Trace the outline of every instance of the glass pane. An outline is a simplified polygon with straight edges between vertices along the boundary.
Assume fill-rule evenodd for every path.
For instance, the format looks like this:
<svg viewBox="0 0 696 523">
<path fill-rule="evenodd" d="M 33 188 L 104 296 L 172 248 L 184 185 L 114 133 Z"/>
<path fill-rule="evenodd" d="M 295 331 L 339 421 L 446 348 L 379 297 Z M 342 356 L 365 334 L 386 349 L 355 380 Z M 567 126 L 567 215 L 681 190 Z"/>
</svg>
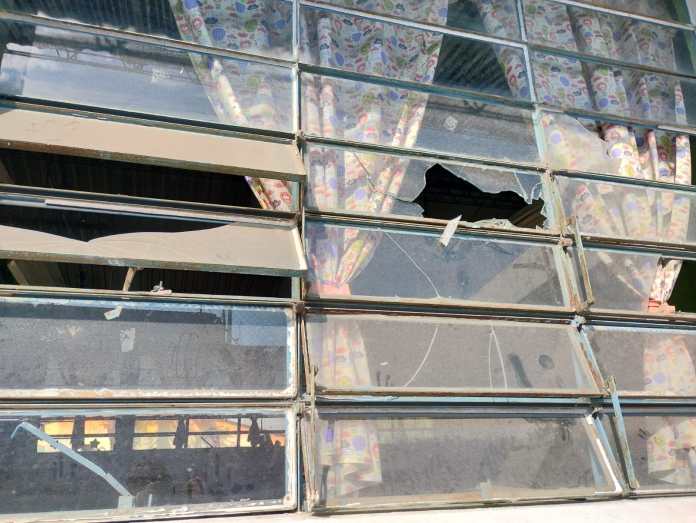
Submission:
<svg viewBox="0 0 696 523">
<path fill-rule="evenodd" d="M 36 25 L 1 22 L 0 33 L 7 32 L 8 42 L 3 52 L 0 70 L 0 93 L 4 95 L 113 110 L 192 120 L 205 123 L 217 123 L 291 132 L 292 125 L 292 75 L 290 70 L 282 67 L 180 51 L 147 44 Z"/>
<path fill-rule="evenodd" d="M 113 0 L 71 0 L 66 2 L 51 0 L 0 0 L 0 7 L 24 13 L 112 28 L 171 38 L 223 49 L 237 50 L 289 59 L 292 55 L 292 2 L 287 0 L 260 0 L 236 2 L 231 10 L 232 2 L 165 0 L 119 0 L 116 9 Z"/>
<path fill-rule="evenodd" d="M 392 16 L 423 23 L 445 26 L 455 29 L 487 33 L 500 37 L 516 39 L 520 37 L 515 0 L 437 0 L 426 2 L 419 0 L 411 0 L 395 2 L 385 2 L 381 0 L 319 0 L 321 3 L 362 10 L 382 15 Z"/>
<path fill-rule="evenodd" d="M 585 252 L 590 276 L 591 285 L 595 300 L 593 308 L 602 309 L 611 309 L 647 312 L 650 297 L 653 296 L 654 286 L 660 284 L 657 280 L 658 268 L 660 261 L 660 255 L 655 254 L 639 253 L 593 249 L 585 248 Z"/>
<path fill-rule="evenodd" d="M 665 20 L 678 21 L 688 23 L 689 21 L 686 16 L 678 14 L 677 9 L 677 4 L 682 4 L 682 0 L 583 0 L 585 3 L 601 7 L 625 11 L 625 12 L 638 15 L 648 16 Z M 682 10 L 686 13 L 686 8 Z"/>
<path fill-rule="evenodd" d="M 633 464 L 641 490 L 658 490 L 662 491 L 696 489 L 696 473 L 693 466 L 696 443 L 696 414 L 688 415 L 681 413 L 670 414 L 668 410 L 657 415 L 647 415 L 624 411 L 624 420 Z"/>
<path fill-rule="evenodd" d="M 238 305 L 224 306 L 122 301 L 65 300 L 37 298 L 3 298 L 0 302 L 0 386 L 4 396 L 76 397 L 179 397 L 183 396 L 210 397 L 269 394 L 289 395 L 293 384 L 292 361 L 295 341 L 293 313 L 289 310 Z"/>
<path fill-rule="evenodd" d="M 338 411 L 320 410 L 311 465 L 320 506 L 330 508 L 365 508 L 381 506 L 423 506 L 459 503 L 478 503 L 488 500 L 584 497 L 617 491 L 617 483 L 597 445 L 596 430 L 584 417 L 559 413 L 540 416 L 502 411 L 482 415 L 475 412 L 463 412 L 452 409 L 437 412 L 413 409 L 399 411 L 386 409 L 379 413 L 367 410 Z"/>
<path fill-rule="evenodd" d="M 525 21 L 528 38 L 532 42 L 558 49 L 574 52 L 581 52 L 600 57 L 670 70 L 680 73 L 693 74 L 694 68 L 689 52 L 696 42 L 696 37 L 692 32 L 574 6 L 567 5 L 549 0 L 524 0 Z M 658 2 L 634 2 L 630 3 L 633 11 L 640 5 L 654 4 Z"/>
<path fill-rule="evenodd" d="M 589 326 L 584 328 L 589 340 L 602 373 L 605 377 L 614 376 L 619 390 L 623 392 L 643 394 L 653 396 L 696 396 L 696 331 L 626 327 Z"/>
<path fill-rule="evenodd" d="M 307 335 L 311 364 L 318 369 L 315 380 L 319 389 L 366 391 L 376 388 L 415 391 L 429 389 L 448 391 L 470 390 L 520 392 L 547 390 L 562 392 L 598 391 L 578 346 L 577 330 L 567 326 L 492 320 L 486 321 L 424 317 L 401 317 L 381 315 L 311 315 L 307 317 Z M 346 365 L 356 370 L 353 381 L 346 382 L 342 370 Z M 350 340 L 351 351 L 347 354 L 341 353 L 341 340 Z"/>
<path fill-rule="evenodd" d="M 303 7 L 302 14 L 301 60 L 307 63 L 320 66 L 420 83 L 475 90 L 491 94 L 529 100 L 530 94 L 526 64 L 523 51 L 519 48 L 409 27 L 323 9 Z M 433 3 L 422 3 L 424 9 L 433 9 Z"/>
<path fill-rule="evenodd" d="M 545 192 L 541 176 L 533 172 L 485 167 L 481 165 L 445 162 L 376 153 L 357 149 L 339 148 L 310 144 L 306 155 L 309 165 L 308 190 L 305 205 L 318 210 L 342 211 L 387 215 L 425 216 L 429 218 L 450 219 L 463 214 L 463 220 L 504 227 L 548 227 L 550 209 L 536 207 L 535 223 L 530 223 L 518 213 L 543 199 L 543 203 L 550 201 Z M 427 194 L 429 185 L 435 188 L 432 205 Z M 511 193 L 508 199 L 499 193 Z"/>
<path fill-rule="evenodd" d="M 470 301 L 491 303 L 562 306 L 566 303 L 557 270 L 555 257 L 560 254 L 554 245 L 461 236 L 454 236 L 445 248 L 440 242 L 441 233 L 413 232 L 393 229 L 329 224 L 308 221 L 305 228 L 307 252 L 310 261 L 309 294 L 323 298 L 338 298 L 375 297 L 431 300 L 435 302 Z"/>
<path fill-rule="evenodd" d="M 576 218 L 582 233 L 592 235 L 657 242 L 682 243 L 696 243 L 696 223 L 692 224 L 691 209 L 696 207 L 696 193 L 682 192 L 608 182 L 560 177 L 557 178 L 566 216 Z"/>
<path fill-rule="evenodd" d="M 68 414 L 56 411 L 4 412 L 0 414 L 0 469 L 4 478 L 0 487 L 0 513 L 9 520 L 21 517 L 52 519 L 76 518 L 129 520 L 181 515 L 183 509 L 187 515 L 243 511 L 245 507 L 273 510 L 289 505 L 294 485 L 290 483 L 294 449 L 293 430 L 287 422 L 292 413 L 279 409 L 220 409 L 205 411 L 140 410 L 82 411 Z M 251 445 L 213 446 L 190 448 L 185 444 L 194 419 L 205 419 L 208 423 L 227 421 L 245 426 L 253 436 Z M 111 424 L 115 429 L 110 437 L 87 438 L 87 422 Z M 273 442 L 262 425 L 268 419 L 281 435 Z M 57 442 L 50 434 L 57 425 L 61 431 L 69 431 L 68 438 Z M 173 426 L 175 435 L 159 434 Z M 81 446 L 84 439 L 96 440 L 97 448 L 90 441 Z M 111 447 L 101 448 L 102 441 L 108 441 Z"/>
<path fill-rule="evenodd" d="M 538 156 L 530 111 L 519 108 L 481 103 L 459 98 L 447 97 L 368 83 L 308 74 L 302 74 L 303 126 L 306 133 L 330 138 L 409 149 L 417 149 L 446 153 L 536 164 Z"/>
<path fill-rule="evenodd" d="M 587 62 L 579 59 L 533 51 L 531 58 L 538 100 L 548 105 L 562 108 L 601 112 L 614 116 L 647 120 L 666 124 L 683 125 L 694 125 L 696 121 L 696 111 L 691 94 L 696 88 L 696 82 L 685 78 Z"/>
</svg>

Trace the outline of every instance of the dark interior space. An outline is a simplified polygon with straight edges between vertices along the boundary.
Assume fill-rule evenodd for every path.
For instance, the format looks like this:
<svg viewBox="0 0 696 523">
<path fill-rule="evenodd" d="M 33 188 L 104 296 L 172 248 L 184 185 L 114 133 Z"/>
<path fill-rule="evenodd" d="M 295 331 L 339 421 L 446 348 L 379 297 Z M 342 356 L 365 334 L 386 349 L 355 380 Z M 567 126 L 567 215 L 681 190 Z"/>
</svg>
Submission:
<svg viewBox="0 0 696 523">
<path fill-rule="evenodd" d="M 0 149 L 0 183 L 56 189 L 190 202 L 259 208 L 259 204 L 243 176 L 221 174 L 193 171 L 166 167 L 78 157 L 4 149 Z"/>
<path fill-rule="evenodd" d="M 494 194 L 482 191 L 472 184 L 458 177 L 438 164 L 434 166 L 426 172 L 426 187 L 414 201 L 424 209 L 423 216 L 427 218 L 450 220 L 460 215 L 464 221 L 473 222 L 492 219 L 507 219 L 515 226 L 533 228 L 544 225 L 545 218 L 541 212 L 544 205 L 543 199 L 536 200 L 531 204 L 527 204 L 523 198 L 514 192 L 508 191 Z"/>
<path fill-rule="evenodd" d="M 685 312 L 696 313 L 696 261 L 685 260 L 682 264 L 682 266 L 669 302 L 669 304 L 675 306 L 677 311 Z"/>
</svg>

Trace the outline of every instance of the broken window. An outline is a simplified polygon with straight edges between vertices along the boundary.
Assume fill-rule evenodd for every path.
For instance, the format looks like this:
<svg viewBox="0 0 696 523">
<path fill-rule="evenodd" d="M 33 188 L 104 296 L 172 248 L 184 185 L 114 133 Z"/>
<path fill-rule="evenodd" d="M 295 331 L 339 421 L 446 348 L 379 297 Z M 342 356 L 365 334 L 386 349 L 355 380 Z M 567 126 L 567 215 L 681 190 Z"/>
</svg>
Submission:
<svg viewBox="0 0 696 523">
<path fill-rule="evenodd" d="M 411 299 L 438 303 L 467 302 L 566 307 L 569 303 L 566 293 L 563 254 L 557 245 L 548 243 L 458 235 L 444 241 L 442 233 L 426 231 L 307 221 L 305 231 L 307 255 L 310 262 L 308 294 L 315 297 L 345 299 L 377 297 L 388 299 Z"/>
<path fill-rule="evenodd" d="M 511 409 L 399 408 L 325 408 L 318 409 L 313 427 L 315 446 L 309 450 L 313 474 L 308 485 L 317 510 L 360 510 L 400 506 L 414 508 L 540 499 L 590 498 L 619 493 L 622 489 L 599 441 L 593 420 L 583 411 L 566 410 L 546 411 L 516 411 Z M 342 460 L 347 445 L 361 458 L 346 466 Z"/>
<path fill-rule="evenodd" d="M 56 512 L 78 518 L 139 518 L 149 515 L 155 509 L 161 518 L 181 513 L 181 505 L 186 506 L 186 514 L 192 516 L 291 508 L 295 506 L 295 467 L 294 419 L 289 410 L 267 408 L 251 409 L 228 408 L 211 410 L 192 409 L 88 410 L 75 411 L 68 416 L 59 411 L 17 411 L 0 415 L 0 463 L 6 477 L 0 490 L 0 513 L 11 519 L 22 517 L 45 518 Z M 239 444 L 221 445 L 215 444 L 228 433 L 223 428 L 235 427 L 240 434 Z M 151 438 L 151 445 L 137 444 L 138 438 Z"/>
<path fill-rule="evenodd" d="M 103 300 L 35 298 L 2 298 L 0 302 L 0 353 L 4 363 L 0 373 L 0 387 L 3 397 L 42 398 L 137 398 L 192 397 L 199 398 L 248 397 L 288 397 L 294 395 L 296 342 L 294 312 L 287 307 L 238 304 L 222 305 Z"/>
<path fill-rule="evenodd" d="M 550 209 L 545 203 L 550 200 L 541 175 L 533 172 L 488 167 L 481 165 L 447 162 L 396 156 L 355 149 L 347 149 L 310 144 L 307 155 L 309 165 L 307 207 L 322 210 L 381 215 L 401 215 L 450 220 L 461 215 L 463 221 L 480 226 L 539 228 L 553 228 Z"/>
<path fill-rule="evenodd" d="M 353 393 L 425 394 L 429 392 L 465 394 L 472 391 L 481 392 L 577 394 L 600 394 L 582 352 L 576 330 L 566 325 L 494 320 L 481 320 L 409 316 L 357 314 L 309 314 L 306 318 L 309 361 L 318 392 Z M 362 338 L 361 351 L 354 347 L 349 356 L 340 356 L 333 341 L 340 330 L 348 341 Z M 347 363 L 352 363 L 356 371 L 355 380 L 349 385 L 342 382 L 340 369 Z"/>
</svg>

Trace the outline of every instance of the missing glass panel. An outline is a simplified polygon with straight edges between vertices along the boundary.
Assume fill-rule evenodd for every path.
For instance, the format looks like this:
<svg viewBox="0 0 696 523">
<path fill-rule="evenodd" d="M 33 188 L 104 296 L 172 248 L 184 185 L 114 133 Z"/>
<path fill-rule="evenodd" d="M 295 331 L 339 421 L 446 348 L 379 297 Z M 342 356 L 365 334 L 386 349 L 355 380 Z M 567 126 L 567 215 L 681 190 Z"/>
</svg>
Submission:
<svg viewBox="0 0 696 523">
<path fill-rule="evenodd" d="M 584 393 L 599 393 L 581 352 L 577 330 L 565 325 L 489 320 L 491 321 L 414 316 L 338 314 L 334 315 L 309 314 L 307 318 L 307 335 L 311 367 L 318 391 L 328 390 L 334 393 L 368 393 L 378 391 L 393 393 L 418 393 L 428 391 L 459 393 L 466 391 L 503 392 L 510 394 L 550 392 L 557 394 Z M 347 340 L 352 350 L 343 355 L 341 340 Z"/>
<path fill-rule="evenodd" d="M 384 409 L 380 411 L 365 409 L 325 410 L 319 410 L 316 422 L 315 447 L 311 449 L 310 465 L 318 510 L 351 510 L 383 507 L 429 507 L 459 504 L 479 504 L 486 501 L 515 501 L 550 498 L 589 498 L 600 495 L 618 495 L 621 491 L 591 419 L 577 413 L 517 413 L 513 411 L 483 411 L 455 409 Z"/>
<path fill-rule="evenodd" d="M 184 513 L 192 516 L 254 511 L 276 510 L 293 507 L 295 457 L 294 430 L 289 412 L 281 409 L 155 410 L 78 411 L 67 416 L 59 411 L 2 412 L 0 419 L 0 462 L 6 475 L 0 494 L 0 513 L 11 519 L 27 517 L 52 519 L 57 512 L 76 518 L 116 518 L 125 520 L 157 518 Z M 223 426 L 244 427 L 249 445 L 234 442 L 229 445 L 188 446 L 189 437 L 208 434 L 212 444 Z"/>
<path fill-rule="evenodd" d="M 3 397 L 67 398 L 214 397 L 289 397 L 293 390 L 295 341 L 294 316 L 291 309 L 237 305 L 221 306 L 150 302 L 73 300 L 40 298 L 5 298 L 0 301 L 0 353 L 5 364 L 0 372 L 0 387 Z"/>
<path fill-rule="evenodd" d="M 404 215 L 449 220 L 461 215 L 464 222 L 502 227 L 553 228 L 546 203 L 548 199 L 541 175 L 533 172 L 487 167 L 482 165 L 446 162 L 383 154 L 357 149 L 348 149 L 309 144 L 307 156 L 309 164 L 308 186 L 306 206 L 319 210 L 333 210 L 384 215 Z"/>
</svg>

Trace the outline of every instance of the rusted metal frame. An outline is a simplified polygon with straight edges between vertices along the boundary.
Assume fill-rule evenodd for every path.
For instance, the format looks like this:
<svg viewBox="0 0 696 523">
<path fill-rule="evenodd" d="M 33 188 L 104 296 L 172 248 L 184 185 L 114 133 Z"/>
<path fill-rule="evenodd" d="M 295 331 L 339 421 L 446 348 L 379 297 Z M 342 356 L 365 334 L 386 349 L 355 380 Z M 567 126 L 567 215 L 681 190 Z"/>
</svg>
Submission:
<svg viewBox="0 0 696 523">
<path fill-rule="evenodd" d="M 652 74 L 657 74 L 675 77 L 691 80 L 696 80 L 696 72 L 688 73 L 681 71 L 623 61 L 623 60 L 589 54 L 585 52 L 565 49 L 558 47 L 552 47 L 539 43 L 530 42 L 528 45 L 530 51 L 576 59 L 582 62 L 588 62 L 621 69 L 629 69 L 646 72 Z M 689 34 L 694 34 L 690 29 Z"/>
<path fill-rule="evenodd" d="M 366 18 L 376 21 L 395 24 L 401 26 L 427 31 L 436 32 L 451 36 L 468 38 L 472 40 L 481 41 L 511 47 L 522 48 L 525 44 L 519 40 L 497 36 L 493 36 L 487 33 L 457 29 L 447 25 L 416 21 L 412 19 L 385 14 L 378 13 L 354 7 L 345 7 L 319 0 L 300 0 L 300 5 L 334 12 L 336 13 Z"/>
<path fill-rule="evenodd" d="M 610 237 L 588 234 L 582 234 L 584 241 L 590 248 L 590 250 L 599 250 L 619 252 L 626 252 L 638 254 L 658 255 L 660 258 L 696 260 L 696 244 L 663 242 Z"/>
<path fill-rule="evenodd" d="M 377 228 L 397 232 L 401 231 L 413 233 L 440 234 L 443 228 L 448 222 L 444 220 L 415 219 L 411 218 L 391 215 L 373 215 L 326 211 L 315 211 L 306 208 L 304 212 L 308 221 L 317 223 L 370 228 Z M 457 230 L 457 236 L 464 236 L 473 238 L 482 237 L 504 241 L 517 241 L 521 243 L 533 243 L 553 245 L 558 244 L 558 234 L 550 231 L 538 231 L 531 229 L 521 229 L 513 230 L 500 228 L 496 229 L 492 228 L 473 227 L 465 222 L 459 224 Z"/>
<path fill-rule="evenodd" d="M 501 105 L 531 110 L 535 107 L 531 100 L 519 99 L 485 92 L 469 88 L 445 86 L 387 77 L 368 73 L 359 73 L 335 67 L 316 65 L 300 62 L 299 67 L 301 73 L 317 75 L 327 78 L 345 80 L 382 86 L 459 99 L 492 105 Z"/>
<path fill-rule="evenodd" d="M 349 298 L 320 298 L 308 296 L 304 299 L 307 310 L 320 310 L 335 309 L 347 311 L 368 311 L 379 314 L 396 314 L 401 315 L 409 312 L 419 315 L 442 315 L 455 317 L 464 314 L 470 317 L 477 315 L 484 318 L 496 317 L 517 318 L 522 317 L 551 319 L 570 320 L 575 316 L 575 311 L 572 307 L 546 306 L 541 305 L 537 306 L 461 300 L 436 300 L 401 298 L 391 298 L 360 296 Z"/>
<path fill-rule="evenodd" d="M 584 301 L 578 304 L 578 314 L 585 314 L 595 302 L 589 271 L 589 267 L 584 246 L 583 241 L 578 222 L 577 217 L 573 216 L 570 223 L 572 230 L 575 247 L 575 252 L 580 272 L 584 294 Z"/>
<path fill-rule="evenodd" d="M 347 399 L 360 398 L 364 401 L 381 403 L 386 400 L 390 403 L 397 401 L 407 402 L 415 398 L 429 398 L 433 401 L 440 398 L 449 398 L 453 401 L 464 403 L 471 401 L 475 398 L 477 403 L 486 402 L 486 398 L 514 398 L 523 402 L 531 398 L 543 398 L 566 399 L 564 403 L 575 404 L 577 399 L 587 400 L 606 397 L 600 390 L 584 389 L 507 389 L 491 390 L 471 388 L 422 387 L 414 388 L 392 387 L 360 387 L 346 388 L 316 386 L 316 397 L 326 401 L 331 401 L 335 397 L 341 397 Z"/>
<path fill-rule="evenodd" d="M 252 223 L 262 226 L 266 224 L 270 226 L 287 227 L 297 219 L 297 213 L 239 207 L 198 204 L 191 205 L 175 201 L 123 196 L 111 198 L 107 194 L 89 193 L 59 190 L 45 190 L 41 188 L 4 185 L 0 183 L 0 206 L 30 207 L 70 211 L 111 214 L 115 215 L 149 217 L 155 219 L 178 220 L 216 224 Z"/>
<path fill-rule="evenodd" d="M 582 1 L 570 0 L 552 0 L 554 2 L 570 6 L 617 16 L 655 24 L 668 27 L 690 31 L 696 30 L 695 25 L 643 15 L 622 10 L 589 4 Z"/>
<path fill-rule="evenodd" d="M 106 110 L 98 107 L 84 106 L 54 102 L 46 100 L 24 98 L 20 99 L 0 94 L 0 109 L 21 109 L 54 114 L 74 116 L 167 129 L 230 137 L 282 144 L 292 144 L 297 137 L 291 132 L 264 130 L 256 128 L 174 118 L 151 114 L 126 112 L 112 109 Z"/>
<path fill-rule="evenodd" d="M 111 38 L 182 51 L 216 56 L 225 59 L 234 59 L 264 64 L 279 67 L 289 67 L 294 60 L 279 58 L 270 54 L 256 53 L 211 46 L 175 39 L 164 36 L 158 36 L 91 24 L 72 20 L 68 21 L 44 16 L 20 13 L 6 8 L 0 8 L 0 19 L 9 22 L 38 25 L 55 29 L 85 33 L 101 37 Z"/>
<path fill-rule="evenodd" d="M 12 285 L 0 285 L 0 297 L 20 297 L 66 299 L 113 300 L 147 302 L 164 304 L 168 303 L 212 305 L 245 305 L 263 307 L 293 307 L 296 311 L 300 304 L 297 300 L 281 298 L 272 298 L 198 294 L 176 293 L 165 295 L 136 291 L 81 289 L 58 287 L 35 286 L 31 287 Z"/>
<path fill-rule="evenodd" d="M 606 383 L 595 356 L 594 351 L 583 327 L 586 318 L 578 316 L 576 320 L 577 339 L 585 361 L 589 367 L 590 373 L 599 389 L 604 389 Z"/>
<path fill-rule="evenodd" d="M 617 390 L 614 376 L 609 376 L 607 380 L 607 389 L 611 397 L 611 401 L 614 413 L 614 425 L 619 446 L 619 450 L 625 470 L 625 475 L 629 486 L 631 490 L 639 489 L 639 485 L 633 464 L 627 433 L 621 408 L 621 404 Z"/>
<path fill-rule="evenodd" d="M 225 221 L 231 215 L 240 215 L 264 218 L 279 218 L 285 220 L 292 220 L 297 219 L 299 213 L 295 210 L 287 211 L 204 203 L 136 196 L 121 195 L 44 187 L 16 185 L 0 183 L 0 198 L 7 199 L 14 199 L 20 202 L 41 204 L 42 200 L 48 206 L 64 200 L 66 206 L 78 202 L 81 210 L 86 209 L 88 204 L 92 202 L 100 205 L 107 204 L 116 206 L 121 205 L 126 209 L 130 207 L 143 208 L 156 210 L 161 208 L 171 213 L 166 216 L 176 216 L 172 212 L 181 212 L 185 217 L 197 212 L 202 218 L 219 219 Z"/>
</svg>

